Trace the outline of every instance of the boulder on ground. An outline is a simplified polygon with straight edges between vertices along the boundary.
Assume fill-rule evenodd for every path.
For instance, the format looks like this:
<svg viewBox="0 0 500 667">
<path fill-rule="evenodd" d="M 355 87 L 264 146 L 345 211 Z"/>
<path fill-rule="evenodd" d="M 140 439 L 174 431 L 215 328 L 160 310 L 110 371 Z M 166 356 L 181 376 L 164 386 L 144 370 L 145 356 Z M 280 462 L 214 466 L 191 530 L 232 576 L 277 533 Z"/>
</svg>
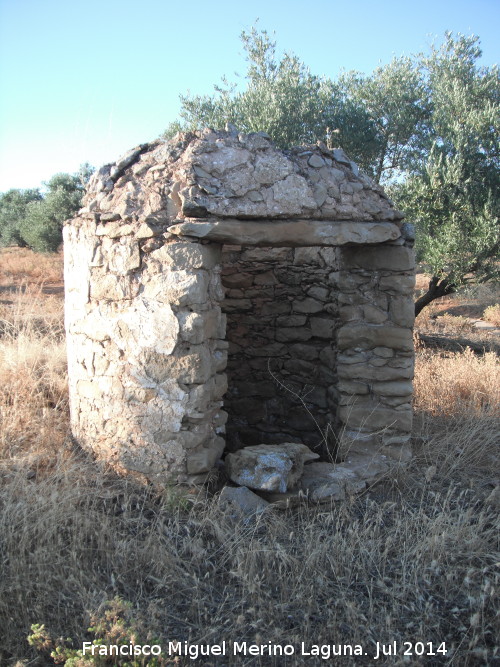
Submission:
<svg viewBox="0 0 500 667">
<path fill-rule="evenodd" d="M 366 486 L 366 482 L 345 464 L 334 464 L 326 462 L 316 462 L 308 464 L 304 467 L 304 471 L 299 483 L 300 489 L 314 502 L 320 502 L 330 500 L 341 500 L 345 498 L 346 494 L 352 494 L 362 491 Z"/>
<path fill-rule="evenodd" d="M 264 491 L 275 491 L 284 493 L 296 486 L 303 473 L 305 462 L 319 458 L 319 455 L 314 453 L 306 446 L 300 443 L 285 443 L 277 445 L 259 445 L 246 447 L 235 452 L 227 455 L 225 463 L 227 474 L 232 481 L 242 486 Z"/>
<path fill-rule="evenodd" d="M 262 513 L 269 506 L 268 502 L 254 493 L 246 487 L 233 487 L 226 486 L 222 490 L 219 496 L 219 503 L 222 507 L 227 508 L 236 514 L 237 518 L 242 518 L 246 520 L 254 518 Z"/>
</svg>

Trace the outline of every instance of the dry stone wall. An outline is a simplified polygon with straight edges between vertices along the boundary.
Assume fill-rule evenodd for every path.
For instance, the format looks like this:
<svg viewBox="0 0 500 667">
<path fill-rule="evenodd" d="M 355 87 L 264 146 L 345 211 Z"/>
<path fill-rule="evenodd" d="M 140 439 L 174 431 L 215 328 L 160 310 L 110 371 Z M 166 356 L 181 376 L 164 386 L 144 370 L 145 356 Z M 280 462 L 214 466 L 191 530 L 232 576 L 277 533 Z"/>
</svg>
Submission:
<svg viewBox="0 0 500 667">
<path fill-rule="evenodd" d="M 225 318 L 219 305 L 223 295 L 218 267 L 220 247 L 181 242 L 167 243 L 149 253 L 139 250 L 144 241 L 137 225 L 128 235 L 116 238 L 96 234 L 96 222 L 86 221 L 81 226 L 66 227 L 66 281 L 69 373 L 70 377 L 72 426 L 75 438 L 122 472 L 132 472 L 153 481 L 204 481 L 197 476 L 210 470 L 224 450 L 222 398 L 227 386 L 224 371 L 226 363 Z"/>
<path fill-rule="evenodd" d="M 328 454 L 340 444 L 341 453 L 381 449 L 397 458 L 407 458 L 411 416 L 413 259 L 411 230 L 380 188 L 361 173 L 340 149 L 330 151 L 321 145 L 278 151 L 263 132 L 247 135 L 209 130 L 179 136 L 172 141 L 141 145 L 93 175 L 81 212 L 65 225 L 66 318 L 72 429 L 77 441 L 119 470 L 159 484 L 172 482 L 195 483 L 204 481 L 226 448 L 233 451 L 248 444 L 302 442 L 327 455 L 321 433 L 331 424 L 334 435 Z"/>
<path fill-rule="evenodd" d="M 340 444 L 343 455 L 347 450 L 365 452 L 377 448 L 390 455 L 407 460 L 411 454 L 408 447 L 412 423 L 413 321 L 414 256 L 411 249 L 400 245 L 362 252 L 358 249 L 322 248 L 276 248 L 228 249 L 223 254 L 222 282 L 226 289 L 226 298 L 222 305 L 227 315 L 227 337 L 230 353 L 227 371 L 229 388 L 225 398 L 225 408 L 229 414 L 226 437 L 228 450 L 261 443 L 302 442 L 329 458 Z"/>
<path fill-rule="evenodd" d="M 341 456 L 355 452 L 364 453 L 377 450 L 398 460 L 408 461 L 411 456 L 409 444 L 412 422 L 412 382 L 414 366 L 413 334 L 414 310 L 412 295 L 415 282 L 415 261 L 413 249 L 401 245 L 381 247 L 374 252 L 366 249 L 343 248 L 340 252 L 340 270 L 330 276 L 338 295 L 340 325 L 336 336 L 338 382 L 336 389 L 338 400 L 338 422 L 344 426 L 340 431 Z"/>
<path fill-rule="evenodd" d="M 227 315 L 227 337 L 230 353 L 227 371 L 229 388 L 225 398 L 225 408 L 229 414 L 227 429 L 227 448 L 233 451 L 243 446 L 263 443 L 302 442 L 325 455 L 328 451 L 323 436 L 336 419 L 336 401 L 331 389 L 337 384 L 335 342 L 338 317 L 337 293 L 329 275 L 338 267 L 336 248 L 305 247 L 301 248 L 267 248 L 227 249 L 223 254 L 222 282 L 226 289 L 226 298 L 222 305 Z"/>
</svg>

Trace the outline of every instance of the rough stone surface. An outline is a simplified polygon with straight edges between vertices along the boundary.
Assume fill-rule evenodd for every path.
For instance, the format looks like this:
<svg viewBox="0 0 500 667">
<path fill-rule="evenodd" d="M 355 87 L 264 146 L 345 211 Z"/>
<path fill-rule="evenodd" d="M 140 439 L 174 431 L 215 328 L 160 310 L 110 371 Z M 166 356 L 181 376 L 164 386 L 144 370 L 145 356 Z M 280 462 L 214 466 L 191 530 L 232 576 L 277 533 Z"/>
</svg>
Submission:
<svg viewBox="0 0 500 667">
<path fill-rule="evenodd" d="M 401 461 L 392 459 L 385 454 L 365 448 L 365 451 L 351 452 L 347 454 L 344 462 L 335 464 L 323 462 L 306 463 L 302 475 L 296 488 L 285 492 L 267 491 L 258 492 L 270 503 L 279 508 L 284 508 L 298 505 L 304 502 L 320 503 L 342 501 L 348 496 L 362 492 L 368 487 L 391 474 L 400 467 Z"/>
<path fill-rule="evenodd" d="M 206 130 L 140 146 L 93 174 L 80 213 L 65 225 L 66 318 L 72 431 L 78 441 L 120 471 L 155 483 L 186 482 L 206 476 L 225 448 L 231 453 L 249 445 L 303 442 L 326 457 L 336 443 L 363 443 L 406 458 L 411 418 L 412 343 L 414 267 L 413 232 L 379 187 L 362 174 L 340 148 L 330 151 L 319 145 L 280 151 L 266 135 Z M 336 432 L 332 442 L 325 435 Z"/>
<path fill-rule="evenodd" d="M 391 462 L 384 454 L 376 454 L 372 452 L 364 455 L 351 453 L 347 456 L 344 464 L 346 468 L 354 473 L 360 478 L 369 484 L 377 481 L 384 477 L 391 469 Z"/>
<path fill-rule="evenodd" d="M 220 493 L 218 500 L 223 509 L 227 508 L 236 515 L 236 518 L 241 518 L 245 521 L 255 518 L 263 513 L 270 505 L 268 502 L 254 493 L 246 487 L 233 487 L 225 486 Z"/>
<path fill-rule="evenodd" d="M 220 243 L 272 247 L 331 246 L 340 246 L 350 244 L 376 244 L 397 239 L 402 234 L 395 223 L 384 222 L 359 224 L 355 222 L 328 222 L 320 220 L 308 220 L 267 223 L 258 221 L 221 220 L 213 222 L 197 222 L 191 221 L 174 225 L 169 228 L 170 233 L 180 236 L 185 236 L 208 240 Z"/>
<path fill-rule="evenodd" d="M 340 500 L 344 499 L 346 494 L 352 494 L 363 490 L 366 486 L 366 482 L 362 479 L 346 465 L 342 464 L 337 465 L 325 462 L 317 462 L 308 464 L 304 467 L 304 471 L 299 483 L 299 487 L 308 497 L 312 502 L 320 502 L 326 500 Z"/>
<path fill-rule="evenodd" d="M 146 222 L 156 224 L 177 218 L 212 216 L 246 218 L 300 218 L 367 221 L 377 220 L 398 221 L 403 217 L 392 205 L 380 187 L 360 174 L 356 166 L 338 149 L 331 151 L 319 146 L 298 147 L 287 151 L 279 151 L 267 137 L 258 134 L 240 135 L 206 130 L 198 133 L 181 134 L 169 142 L 158 141 L 135 148 L 114 165 L 107 165 L 94 174 L 89 185 L 89 193 L 84 202 L 85 212 L 119 214 L 122 219 L 131 218 L 140 210 Z"/>
<path fill-rule="evenodd" d="M 402 328 L 391 326 L 366 326 L 364 323 L 359 325 L 345 326 L 339 331 L 338 340 L 338 345 L 340 350 L 345 350 L 350 348 L 371 349 L 384 345 L 392 349 L 410 352 L 413 348 L 413 342 L 411 330 L 408 328 Z"/>
<path fill-rule="evenodd" d="M 223 439 L 216 437 L 215 439 L 215 446 L 199 448 L 188 453 L 187 458 L 187 471 L 190 475 L 210 472 L 213 468 L 223 452 L 225 443 Z"/>
<path fill-rule="evenodd" d="M 401 246 L 393 246 L 385 249 L 384 253 L 374 253 L 368 248 L 356 249 L 350 248 L 345 250 L 343 254 L 343 266 L 350 269 L 379 270 L 404 271 L 413 271 L 415 264 L 415 258 L 414 251 L 409 248 Z"/>
<path fill-rule="evenodd" d="M 243 486 L 259 490 L 284 492 L 295 487 L 302 474 L 305 462 L 319 457 L 307 447 L 299 443 L 284 443 L 277 445 L 261 445 L 245 447 L 237 452 L 228 454 L 225 462 L 227 474 L 232 481 Z"/>
</svg>

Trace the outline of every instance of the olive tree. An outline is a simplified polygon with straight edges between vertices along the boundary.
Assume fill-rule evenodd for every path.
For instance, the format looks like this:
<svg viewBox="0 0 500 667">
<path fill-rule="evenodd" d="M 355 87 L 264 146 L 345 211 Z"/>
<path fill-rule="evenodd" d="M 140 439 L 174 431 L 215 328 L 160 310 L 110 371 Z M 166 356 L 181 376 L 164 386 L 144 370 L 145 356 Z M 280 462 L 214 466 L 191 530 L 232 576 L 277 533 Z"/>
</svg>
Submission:
<svg viewBox="0 0 500 667">
<path fill-rule="evenodd" d="M 421 155 L 430 117 L 430 100 L 420 64 L 409 57 L 393 58 L 390 64 L 379 67 L 369 76 L 352 71 L 340 77 L 340 85 L 345 91 L 346 96 L 357 103 L 368 116 L 374 131 L 372 155 L 363 156 L 360 164 L 372 177 L 378 183 L 387 183 L 396 178 L 403 176 L 410 170 Z"/>
<path fill-rule="evenodd" d="M 42 200 L 42 195 L 38 189 L 12 189 L 4 193 L 0 193 L 0 246 L 8 246 L 12 245 L 23 246 L 27 246 L 23 238 L 20 229 L 22 222 L 26 216 L 28 205 L 32 202 L 38 202 Z"/>
<path fill-rule="evenodd" d="M 432 272 L 429 289 L 416 303 L 416 314 L 434 299 L 449 293 L 468 282 L 482 282 L 498 276 L 499 224 L 498 220 L 499 164 L 498 136 L 500 87 L 497 67 L 487 68 L 477 65 L 481 54 L 478 38 L 446 34 L 442 45 L 431 49 L 430 54 L 396 58 L 368 75 L 355 72 L 344 73 L 335 80 L 317 77 L 294 55 L 276 56 L 276 44 L 265 32 L 254 29 L 242 35 L 248 66 L 243 90 L 225 80 L 211 96 L 182 96 L 181 121 L 170 125 L 167 136 L 180 129 L 197 129 L 204 126 L 221 127 L 230 122 L 244 132 L 267 131 L 278 145 L 285 148 L 295 144 L 323 141 L 330 147 L 340 146 L 376 181 L 384 184 L 400 209 L 406 211 L 408 219 L 416 223 L 418 259 Z"/>
<path fill-rule="evenodd" d="M 171 123 L 164 136 L 168 137 L 180 130 L 190 130 L 208 127 L 222 128 L 229 122 L 244 132 L 266 131 L 275 143 L 282 148 L 305 143 L 341 141 L 346 150 L 355 160 L 374 149 L 374 130 L 373 125 L 362 105 L 349 98 L 341 87 L 329 79 L 317 77 L 293 54 L 286 53 L 279 59 L 276 53 L 276 44 L 266 31 L 258 31 L 253 27 L 249 33 L 243 32 L 241 36 L 248 64 L 245 80 L 246 87 L 242 90 L 224 78 L 212 96 L 181 96 L 181 122 Z"/>
<path fill-rule="evenodd" d="M 415 303 L 415 314 L 435 299 L 453 292 L 464 284 L 485 282 L 499 276 L 500 222 L 500 176 L 498 127 L 500 127 L 500 84 L 498 67 L 479 67 L 477 62 L 481 54 L 477 38 L 460 36 L 455 39 L 448 33 L 442 47 L 433 49 L 430 57 L 422 58 L 426 69 L 432 112 L 427 139 L 428 150 L 402 183 L 394 188 L 393 193 L 399 204 L 417 226 L 417 245 L 418 259 L 428 267 L 432 275 L 427 292 Z"/>
</svg>

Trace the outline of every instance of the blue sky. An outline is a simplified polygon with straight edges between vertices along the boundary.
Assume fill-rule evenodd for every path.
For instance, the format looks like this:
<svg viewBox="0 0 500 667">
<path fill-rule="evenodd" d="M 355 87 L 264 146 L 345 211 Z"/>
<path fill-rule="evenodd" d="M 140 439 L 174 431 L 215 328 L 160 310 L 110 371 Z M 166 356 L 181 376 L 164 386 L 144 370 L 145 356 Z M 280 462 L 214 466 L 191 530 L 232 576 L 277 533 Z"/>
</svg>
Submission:
<svg viewBox="0 0 500 667">
<path fill-rule="evenodd" d="M 290 0 L 282 2 L 258 0 L 245 4 L 227 0 L 181 2 L 177 0 L 0 0 L 0 189 L 36 187 L 59 171 L 75 172 L 83 161 L 98 166 L 114 160 L 134 145 L 156 138 L 179 113 L 179 95 L 188 91 L 198 94 L 209 93 L 224 74 L 235 80 L 234 73 L 244 74 L 246 66 L 239 34 L 259 21 L 258 26 L 274 33 L 280 51 L 293 51 L 315 74 L 335 77 L 341 69 L 355 69 L 368 73 L 394 56 L 424 51 L 447 30 L 480 36 L 483 53 L 483 64 L 490 65 L 500 62 L 500 3 L 496 0 L 422 0 L 418 3 L 402 0 L 358 1 L 353 4 L 338 0 Z"/>
</svg>

